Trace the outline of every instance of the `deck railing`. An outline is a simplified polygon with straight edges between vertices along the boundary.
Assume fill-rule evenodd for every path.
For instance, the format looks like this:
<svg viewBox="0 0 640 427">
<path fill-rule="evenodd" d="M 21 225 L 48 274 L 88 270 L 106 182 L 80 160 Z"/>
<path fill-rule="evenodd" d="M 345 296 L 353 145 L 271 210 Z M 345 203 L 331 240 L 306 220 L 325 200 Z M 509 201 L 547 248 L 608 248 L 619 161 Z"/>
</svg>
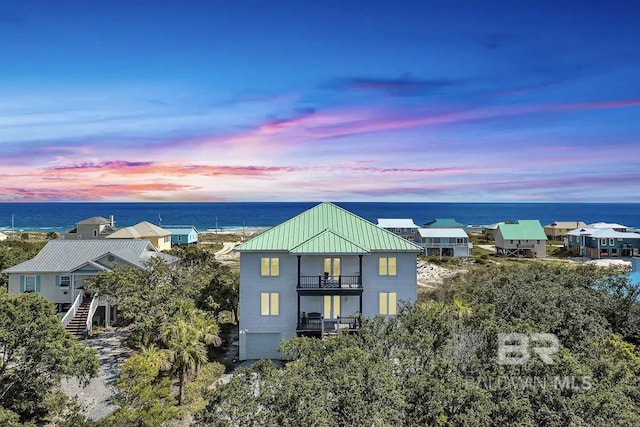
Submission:
<svg viewBox="0 0 640 427">
<path fill-rule="evenodd" d="M 357 289 L 362 287 L 361 279 L 359 275 L 351 276 L 326 277 L 321 275 L 316 276 L 299 276 L 299 288 L 304 289 L 333 288 L 353 288 Z"/>
<path fill-rule="evenodd" d="M 83 298 L 83 293 L 81 290 L 76 297 L 73 304 L 72 305 L 64 316 L 61 321 L 63 327 L 66 327 L 76 314 L 77 310 L 81 303 Z"/>
<path fill-rule="evenodd" d="M 472 248 L 474 244 L 470 243 L 436 243 L 426 242 L 424 243 L 418 243 L 422 246 L 426 248 L 453 248 L 458 247 L 467 248 Z"/>
<path fill-rule="evenodd" d="M 93 298 L 90 305 L 87 318 L 86 321 L 86 329 L 89 333 L 92 330 L 93 320 L 94 315 L 97 309 L 99 300 L 98 294 L 96 293 Z"/>
<path fill-rule="evenodd" d="M 361 326 L 361 318 L 358 316 L 351 316 L 341 317 L 339 316 L 335 319 L 326 320 L 322 317 L 302 318 L 298 320 L 297 330 L 316 331 L 324 333 L 325 331 L 340 332 L 359 330 Z"/>
</svg>

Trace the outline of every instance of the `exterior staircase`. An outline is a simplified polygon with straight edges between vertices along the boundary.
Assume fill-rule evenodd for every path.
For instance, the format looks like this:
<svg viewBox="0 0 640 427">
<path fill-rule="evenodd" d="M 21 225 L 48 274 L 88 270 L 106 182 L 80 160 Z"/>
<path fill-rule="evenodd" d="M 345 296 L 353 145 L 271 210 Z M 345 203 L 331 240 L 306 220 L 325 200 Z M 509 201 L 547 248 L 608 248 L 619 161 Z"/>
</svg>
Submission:
<svg viewBox="0 0 640 427">
<path fill-rule="evenodd" d="M 75 315 L 66 327 L 66 330 L 72 334 L 75 338 L 80 339 L 84 337 L 83 333 L 86 328 L 86 323 L 88 316 L 91 303 L 91 298 L 84 298 L 78 308 Z"/>
</svg>

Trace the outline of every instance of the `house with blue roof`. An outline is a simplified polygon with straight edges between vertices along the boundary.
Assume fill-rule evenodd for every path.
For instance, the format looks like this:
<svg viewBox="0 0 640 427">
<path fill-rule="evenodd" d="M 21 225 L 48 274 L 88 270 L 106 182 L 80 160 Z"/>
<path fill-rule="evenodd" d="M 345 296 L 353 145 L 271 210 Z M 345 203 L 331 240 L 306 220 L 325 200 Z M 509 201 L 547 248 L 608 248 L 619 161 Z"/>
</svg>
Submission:
<svg viewBox="0 0 640 427">
<path fill-rule="evenodd" d="M 191 245 L 198 244 L 198 230 L 194 227 L 196 226 L 188 225 L 186 226 L 165 226 L 164 228 L 171 233 L 171 245 Z"/>
<path fill-rule="evenodd" d="M 277 351 L 281 341 L 296 336 L 311 336 L 320 337 L 341 333 L 354 333 L 359 329 L 361 317 L 392 316 L 398 313 L 400 301 L 415 302 L 417 298 L 417 254 L 424 250 L 418 245 L 331 203 L 322 203 L 251 239 L 236 248 L 240 255 L 240 290 L 239 359 L 277 359 L 283 356 Z"/>
</svg>

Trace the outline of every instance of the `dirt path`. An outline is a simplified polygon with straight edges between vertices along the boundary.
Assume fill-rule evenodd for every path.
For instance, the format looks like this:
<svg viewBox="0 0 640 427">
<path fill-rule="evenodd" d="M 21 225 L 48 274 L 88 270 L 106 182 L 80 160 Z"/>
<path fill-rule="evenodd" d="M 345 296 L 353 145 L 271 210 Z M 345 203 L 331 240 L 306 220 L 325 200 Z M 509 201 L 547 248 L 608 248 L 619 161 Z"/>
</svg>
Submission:
<svg viewBox="0 0 640 427">
<path fill-rule="evenodd" d="M 233 249 L 236 246 L 241 242 L 224 242 L 223 244 L 223 248 L 215 253 L 214 255 L 217 259 L 221 256 L 229 254 Z"/>
<path fill-rule="evenodd" d="M 110 332 L 104 332 L 95 338 L 91 338 L 84 341 L 85 345 L 95 348 L 98 352 L 99 364 L 98 378 L 93 378 L 88 386 L 83 389 L 75 378 L 62 382 L 62 390 L 70 397 L 77 396 L 80 404 L 84 407 L 84 415 L 93 420 L 98 420 L 107 416 L 115 410 L 112 400 L 115 390 L 114 382 L 117 374 L 118 367 L 131 356 L 132 350 L 123 345 L 122 341 L 128 337 L 130 331 L 124 330 L 119 330 Z"/>
</svg>

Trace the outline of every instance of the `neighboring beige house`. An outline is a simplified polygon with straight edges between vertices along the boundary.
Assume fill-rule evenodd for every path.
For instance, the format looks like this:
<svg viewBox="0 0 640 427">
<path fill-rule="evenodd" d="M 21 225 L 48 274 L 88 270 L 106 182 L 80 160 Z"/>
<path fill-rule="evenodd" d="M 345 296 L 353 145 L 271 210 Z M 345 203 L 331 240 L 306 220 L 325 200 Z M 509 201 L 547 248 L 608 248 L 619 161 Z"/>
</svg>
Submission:
<svg viewBox="0 0 640 427">
<path fill-rule="evenodd" d="M 102 239 L 116 231 L 113 214 L 109 219 L 99 216 L 88 218 L 77 223 L 75 227 L 68 230 L 60 234 L 60 240 L 79 240 Z"/>
<path fill-rule="evenodd" d="M 151 242 L 158 251 L 171 250 L 171 233 L 170 231 L 155 225 L 146 221 L 144 221 L 132 226 L 126 227 L 118 230 L 112 233 L 105 238 L 110 239 L 130 240 L 137 239 L 147 240 Z"/>
<path fill-rule="evenodd" d="M 546 242 L 547 238 L 541 225 L 538 220 L 520 220 L 514 223 L 504 223 L 499 225 L 495 233 L 496 251 L 497 255 L 508 257 L 534 257 L 541 258 L 546 257 Z"/>
<path fill-rule="evenodd" d="M 544 226 L 544 230 L 545 234 L 549 240 L 555 240 L 562 241 L 569 231 L 582 228 L 587 227 L 587 224 L 581 221 L 556 221 Z"/>
</svg>

